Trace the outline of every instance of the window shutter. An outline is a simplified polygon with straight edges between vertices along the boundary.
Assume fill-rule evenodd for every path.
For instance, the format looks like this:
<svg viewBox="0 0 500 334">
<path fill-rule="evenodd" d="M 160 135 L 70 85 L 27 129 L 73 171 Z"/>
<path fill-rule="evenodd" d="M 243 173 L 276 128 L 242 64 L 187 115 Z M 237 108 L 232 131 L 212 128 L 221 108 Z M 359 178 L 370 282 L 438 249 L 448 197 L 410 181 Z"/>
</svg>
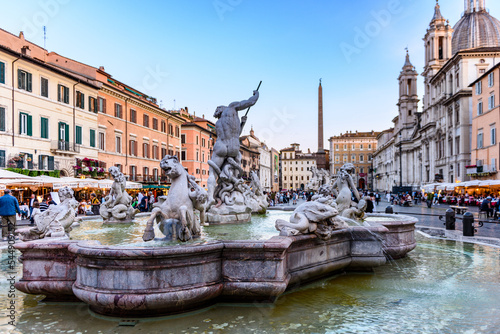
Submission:
<svg viewBox="0 0 500 334">
<path fill-rule="evenodd" d="M 76 126 L 76 144 L 77 144 L 81 145 L 82 143 L 82 127 L 78 126 Z"/>
<path fill-rule="evenodd" d="M 69 104 L 69 89 L 68 87 L 64 87 L 64 102 L 67 104 Z"/>
<path fill-rule="evenodd" d="M 69 142 L 69 126 L 68 124 L 64 124 L 65 128 L 65 139 L 63 139 L 67 142 Z"/>
<path fill-rule="evenodd" d="M 61 95 L 61 85 L 58 85 L 58 101 L 61 102 L 62 102 Z"/>
<path fill-rule="evenodd" d="M 63 124 L 65 123 L 59 122 L 58 125 L 58 140 L 60 141 L 64 140 L 61 136 L 61 127 L 65 126 Z"/>
<path fill-rule="evenodd" d="M 31 115 L 27 115 L 27 134 L 28 136 L 32 136 L 32 117 Z"/>
<path fill-rule="evenodd" d="M 134 150 L 136 157 L 138 155 L 137 150 L 138 152 L 137 141 L 134 141 Z"/>
<path fill-rule="evenodd" d="M 103 112 L 106 113 L 106 99 L 103 99 Z"/>
<path fill-rule="evenodd" d="M 20 72 L 22 72 L 19 68 L 18 70 L 18 88 L 21 89 L 22 87 L 22 73 Z"/>
<path fill-rule="evenodd" d="M 0 150 L 0 167 L 5 167 L 5 152 L 4 150 Z"/>
<path fill-rule="evenodd" d="M 82 92 L 81 94 L 81 109 L 84 109 L 85 107 L 85 96 Z"/>
<path fill-rule="evenodd" d="M 0 83 L 5 84 L 5 63 L 1 62 L 0 63 Z"/>
<path fill-rule="evenodd" d="M 48 137 L 48 119 L 42 117 L 41 120 L 41 138 L 43 138 L 47 139 Z"/>
<path fill-rule="evenodd" d="M 129 140 L 129 155 L 132 155 L 132 140 Z"/>
<path fill-rule="evenodd" d="M 91 147 L 95 147 L 95 130 L 91 129 L 90 130 L 90 145 Z"/>
<path fill-rule="evenodd" d="M 32 92 L 32 75 L 31 73 L 27 73 L 27 88 L 26 86 L 27 91 Z"/>
<path fill-rule="evenodd" d="M 38 170 L 44 170 L 43 165 L 43 155 L 39 155 L 38 162 Z"/>
<path fill-rule="evenodd" d="M 1 107 L 0 108 L 0 131 L 5 131 L 6 124 L 5 120 L 6 122 L 5 108 Z"/>
<path fill-rule="evenodd" d="M 48 156 L 48 170 L 54 170 L 54 156 Z"/>
</svg>

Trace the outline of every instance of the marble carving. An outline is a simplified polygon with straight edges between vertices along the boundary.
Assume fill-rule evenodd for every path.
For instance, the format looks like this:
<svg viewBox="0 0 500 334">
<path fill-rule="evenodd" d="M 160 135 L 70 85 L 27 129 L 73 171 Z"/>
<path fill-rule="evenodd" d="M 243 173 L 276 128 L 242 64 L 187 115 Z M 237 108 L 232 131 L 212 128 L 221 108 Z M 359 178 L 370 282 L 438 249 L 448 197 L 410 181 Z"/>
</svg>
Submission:
<svg viewBox="0 0 500 334">
<path fill-rule="evenodd" d="M 125 191 L 126 181 L 125 177 L 118 167 L 113 166 L 109 168 L 109 173 L 115 179 L 111 187 L 110 192 L 105 198 L 104 203 L 100 208 L 100 214 L 103 218 L 104 223 L 130 223 L 134 221 L 136 211 L 132 206 L 132 197 Z"/>
<path fill-rule="evenodd" d="M 24 241 L 34 240 L 49 237 L 55 238 L 68 236 L 68 235 L 71 230 L 71 225 L 74 223 L 76 215 L 76 210 L 79 204 L 74 198 L 74 192 L 71 188 L 65 187 L 58 191 L 59 197 L 62 202 L 58 205 L 50 205 L 46 211 L 42 212 L 38 212 L 34 214 L 33 218 L 36 226 L 31 228 L 20 230 L 20 238 Z"/>
<path fill-rule="evenodd" d="M 165 236 L 165 240 L 174 240 L 187 241 L 200 236 L 200 220 L 195 214 L 195 209 L 200 212 L 201 223 L 204 223 L 205 217 L 205 212 L 208 196 L 207 192 L 194 181 L 194 177 L 190 176 L 178 160 L 177 156 L 171 156 L 167 155 L 161 161 L 160 166 L 171 180 L 171 187 L 167 196 L 161 198 L 161 203 L 153 209 L 152 213 L 148 221 L 143 237 L 144 241 L 154 240 L 155 234 L 153 226 L 155 221 L 159 224 L 160 229 Z"/>
</svg>

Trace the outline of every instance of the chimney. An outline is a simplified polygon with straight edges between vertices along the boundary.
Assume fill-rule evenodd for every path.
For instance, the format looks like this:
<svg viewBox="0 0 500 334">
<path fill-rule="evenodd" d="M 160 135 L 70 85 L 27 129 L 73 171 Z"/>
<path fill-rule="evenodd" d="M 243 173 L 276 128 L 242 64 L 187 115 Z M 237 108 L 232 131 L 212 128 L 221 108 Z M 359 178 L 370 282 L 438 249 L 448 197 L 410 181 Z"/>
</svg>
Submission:
<svg viewBox="0 0 500 334">
<path fill-rule="evenodd" d="M 322 153 L 324 152 L 323 141 L 324 141 L 323 134 L 323 106 L 322 91 L 321 78 L 320 81 L 318 91 L 318 153 Z"/>
<path fill-rule="evenodd" d="M 28 45 L 24 46 L 23 46 L 21 50 L 22 55 L 30 57 L 31 55 L 31 51 Z"/>
</svg>

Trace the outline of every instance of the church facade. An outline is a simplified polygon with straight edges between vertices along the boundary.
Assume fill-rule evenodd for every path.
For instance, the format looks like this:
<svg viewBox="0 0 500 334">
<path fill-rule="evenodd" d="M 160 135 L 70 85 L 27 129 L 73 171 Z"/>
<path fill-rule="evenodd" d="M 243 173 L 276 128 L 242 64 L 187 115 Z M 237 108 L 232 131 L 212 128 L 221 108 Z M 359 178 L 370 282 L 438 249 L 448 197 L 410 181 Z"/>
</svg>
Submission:
<svg viewBox="0 0 500 334">
<path fill-rule="evenodd" d="M 415 190 L 426 184 L 437 182 L 447 182 L 451 183 L 470 180 L 466 170 L 471 163 L 473 106 L 472 102 L 473 90 L 470 85 L 495 65 L 495 59 L 500 58 L 500 22 L 486 11 L 484 0 L 465 0 L 465 13 L 453 29 L 442 15 L 438 3 L 424 38 L 425 54 L 425 64 L 423 74 L 425 91 L 423 97 L 423 110 L 418 112 L 417 72 L 412 64 L 408 52 L 399 79 L 399 88 L 398 115 L 393 119 L 394 127 L 391 131 L 384 131 L 385 135 L 379 136 L 378 149 L 374 156 L 375 180 L 375 189 L 391 191 L 394 186 L 412 186 Z M 393 164 L 386 163 L 391 156 Z"/>
</svg>

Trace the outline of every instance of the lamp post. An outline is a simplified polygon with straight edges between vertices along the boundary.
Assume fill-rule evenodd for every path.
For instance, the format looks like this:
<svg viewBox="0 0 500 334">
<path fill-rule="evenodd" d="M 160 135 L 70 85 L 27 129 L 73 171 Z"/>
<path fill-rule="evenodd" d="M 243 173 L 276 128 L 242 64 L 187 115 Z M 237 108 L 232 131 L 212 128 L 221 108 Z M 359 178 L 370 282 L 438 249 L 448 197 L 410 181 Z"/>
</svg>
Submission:
<svg viewBox="0 0 500 334">
<path fill-rule="evenodd" d="M 399 146 L 400 164 L 400 188 L 402 188 L 402 135 L 403 134 L 399 133 L 399 141 L 400 139 Z M 401 192 L 401 189 L 400 190 Z"/>
</svg>

